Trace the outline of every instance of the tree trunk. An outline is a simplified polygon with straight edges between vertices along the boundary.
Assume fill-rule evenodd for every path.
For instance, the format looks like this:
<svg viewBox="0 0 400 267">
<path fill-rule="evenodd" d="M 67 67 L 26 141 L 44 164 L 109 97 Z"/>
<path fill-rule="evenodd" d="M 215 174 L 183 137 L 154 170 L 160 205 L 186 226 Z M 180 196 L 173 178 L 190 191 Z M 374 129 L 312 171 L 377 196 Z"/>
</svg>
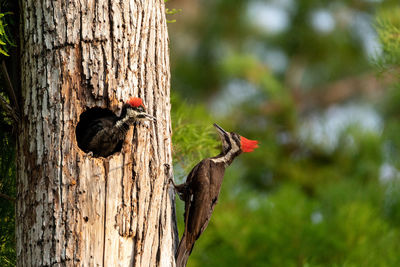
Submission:
<svg viewBox="0 0 400 267">
<path fill-rule="evenodd" d="M 156 266 L 173 266 L 177 238 L 174 211 L 174 195 L 167 185 L 168 175 L 165 171 L 164 164 L 171 164 L 171 139 L 168 37 L 163 0 L 68 0 L 20 0 L 22 21 L 21 30 L 21 69 L 22 73 L 21 98 L 22 113 L 17 148 L 18 189 L 17 212 L 17 248 L 18 266 Z M 110 109 L 118 115 L 122 104 L 131 96 L 142 97 L 148 112 L 157 118 L 156 122 L 144 122 L 131 127 L 121 151 L 106 158 L 93 158 L 84 153 L 77 145 L 75 130 L 80 114 L 90 108 L 97 106 Z"/>
</svg>

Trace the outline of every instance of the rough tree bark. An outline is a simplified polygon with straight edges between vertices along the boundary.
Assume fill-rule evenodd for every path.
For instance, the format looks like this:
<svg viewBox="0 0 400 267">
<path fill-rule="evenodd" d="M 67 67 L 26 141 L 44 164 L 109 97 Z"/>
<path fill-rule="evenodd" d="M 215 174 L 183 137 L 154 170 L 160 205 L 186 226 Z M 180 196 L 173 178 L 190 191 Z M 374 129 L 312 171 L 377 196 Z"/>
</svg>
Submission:
<svg viewBox="0 0 400 267">
<path fill-rule="evenodd" d="M 21 99 L 21 118 L 17 149 L 18 186 L 17 201 L 17 248 L 18 266 L 173 266 L 177 235 L 174 215 L 173 194 L 168 188 L 164 164 L 171 164 L 171 146 L 169 50 L 167 30 L 163 0 L 25 0 L 20 2 L 22 23 L 21 28 L 21 68 L 22 72 Z M 75 130 L 80 114 L 89 108 L 97 106 L 110 109 L 118 114 L 122 105 L 131 96 L 142 97 L 148 112 L 158 118 L 156 123 L 144 122 L 131 128 L 120 152 L 105 158 L 91 158 L 78 148 L 75 136 Z"/>
</svg>

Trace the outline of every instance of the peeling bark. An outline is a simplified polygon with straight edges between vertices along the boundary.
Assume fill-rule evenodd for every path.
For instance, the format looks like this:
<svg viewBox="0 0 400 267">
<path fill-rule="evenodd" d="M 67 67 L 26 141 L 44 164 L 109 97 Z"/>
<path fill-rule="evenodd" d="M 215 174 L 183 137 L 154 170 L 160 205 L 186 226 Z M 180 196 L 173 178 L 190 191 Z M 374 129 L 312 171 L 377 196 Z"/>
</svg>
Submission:
<svg viewBox="0 0 400 267">
<path fill-rule="evenodd" d="M 174 212 L 174 195 L 167 185 L 168 177 L 164 170 L 164 164 L 171 164 L 170 79 L 168 38 L 163 0 L 122 0 L 118 1 L 104 0 L 26 0 L 20 2 L 22 11 L 21 48 L 22 91 L 20 131 L 17 147 L 17 248 L 18 266 L 175 266 L 174 251 L 177 240 Z M 131 127 L 121 151 L 106 158 L 91 158 L 78 148 L 75 135 L 75 128 L 82 112 L 96 106 L 107 108 L 119 114 L 122 104 L 131 96 L 142 97 L 148 112 L 157 118 L 157 123 L 144 122 Z"/>
</svg>

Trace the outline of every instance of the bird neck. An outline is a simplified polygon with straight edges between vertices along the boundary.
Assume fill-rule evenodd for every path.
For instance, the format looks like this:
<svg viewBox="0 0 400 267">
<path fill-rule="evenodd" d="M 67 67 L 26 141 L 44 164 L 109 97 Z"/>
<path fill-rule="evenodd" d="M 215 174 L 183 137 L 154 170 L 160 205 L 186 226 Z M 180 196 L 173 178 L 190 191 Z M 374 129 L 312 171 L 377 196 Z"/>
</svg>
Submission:
<svg viewBox="0 0 400 267">
<path fill-rule="evenodd" d="M 129 106 L 129 104 L 124 104 L 122 107 L 122 108 L 119 118 L 118 116 L 118 120 L 123 120 L 126 116 L 127 118 L 127 110 Z"/>
<path fill-rule="evenodd" d="M 132 123 L 132 119 L 128 116 L 128 114 L 127 110 L 129 106 L 129 104 L 124 104 L 122 108 L 120 116 L 117 119 L 114 126 L 117 133 L 118 134 L 122 136 L 124 136 L 129 129 L 129 127 Z"/>
<path fill-rule="evenodd" d="M 218 155 L 211 159 L 216 163 L 222 163 L 227 167 L 231 164 L 236 157 L 241 154 L 241 151 L 235 151 L 232 149 L 229 150 L 225 152 L 223 151 Z"/>
</svg>

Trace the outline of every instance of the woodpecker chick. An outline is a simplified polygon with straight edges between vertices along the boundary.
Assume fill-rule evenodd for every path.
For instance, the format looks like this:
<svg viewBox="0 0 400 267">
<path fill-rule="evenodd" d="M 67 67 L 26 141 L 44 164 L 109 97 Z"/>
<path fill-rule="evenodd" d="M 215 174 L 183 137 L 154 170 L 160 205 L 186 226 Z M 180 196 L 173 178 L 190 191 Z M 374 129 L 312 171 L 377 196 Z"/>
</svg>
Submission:
<svg viewBox="0 0 400 267">
<path fill-rule="evenodd" d="M 141 99 L 140 98 L 132 97 L 123 105 L 120 116 L 116 116 L 112 111 L 100 108 L 93 108 L 81 115 L 80 120 L 76 128 L 76 134 L 79 147 L 87 153 L 92 152 L 94 157 L 107 157 L 120 149 L 124 140 L 129 127 L 137 121 L 148 120 L 155 120 L 155 118 L 145 112 L 145 108 Z"/>
<path fill-rule="evenodd" d="M 182 267 L 186 266 L 188 258 L 191 253 L 195 242 L 207 227 L 212 213 L 217 202 L 221 186 L 224 176 L 225 169 L 232 163 L 235 158 L 243 152 L 251 152 L 258 147 L 258 141 L 250 140 L 243 137 L 233 132 L 227 132 L 215 123 L 214 125 L 221 139 L 222 145 L 222 151 L 218 156 L 204 159 L 193 168 L 187 177 L 186 182 L 180 185 L 173 184 L 178 195 L 185 203 L 185 212 L 184 217 L 185 227 L 183 235 L 181 239 L 175 256 L 177 267 Z"/>
</svg>

